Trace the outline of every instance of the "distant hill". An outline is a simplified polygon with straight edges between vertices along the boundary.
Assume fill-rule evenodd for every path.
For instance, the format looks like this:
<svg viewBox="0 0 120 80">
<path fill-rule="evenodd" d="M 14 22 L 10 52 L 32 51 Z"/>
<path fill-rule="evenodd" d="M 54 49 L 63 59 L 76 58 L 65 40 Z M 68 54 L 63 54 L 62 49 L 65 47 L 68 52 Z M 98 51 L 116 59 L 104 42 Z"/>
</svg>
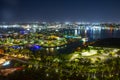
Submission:
<svg viewBox="0 0 120 80">
<path fill-rule="evenodd" d="M 113 47 L 120 48 L 120 38 L 107 38 L 105 39 L 97 40 L 92 46 L 105 47 Z"/>
</svg>

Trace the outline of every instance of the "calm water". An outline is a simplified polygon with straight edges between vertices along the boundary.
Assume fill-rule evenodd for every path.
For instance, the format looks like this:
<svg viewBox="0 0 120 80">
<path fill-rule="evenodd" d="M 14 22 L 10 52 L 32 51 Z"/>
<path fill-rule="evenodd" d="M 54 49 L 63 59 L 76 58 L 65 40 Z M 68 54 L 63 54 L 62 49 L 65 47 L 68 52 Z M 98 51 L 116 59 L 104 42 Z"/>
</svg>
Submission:
<svg viewBox="0 0 120 80">
<path fill-rule="evenodd" d="M 104 29 L 99 28 L 95 29 L 70 29 L 62 30 L 63 34 L 68 35 L 80 36 L 83 37 L 88 38 L 89 41 L 100 39 L 109 38 L 120 38 L 120 29 Z"/>
</svg>

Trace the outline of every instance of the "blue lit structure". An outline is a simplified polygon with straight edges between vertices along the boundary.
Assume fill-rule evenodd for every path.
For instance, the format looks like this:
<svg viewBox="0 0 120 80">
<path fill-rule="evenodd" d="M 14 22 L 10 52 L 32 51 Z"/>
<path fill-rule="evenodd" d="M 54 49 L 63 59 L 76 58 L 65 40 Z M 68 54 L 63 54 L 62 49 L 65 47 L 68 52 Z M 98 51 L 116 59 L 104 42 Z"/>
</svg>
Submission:
<svg viewBox="0 0 120 80">
<path fill-rule="evenodd" d="M 21 29 L 20 34 L 24 34 L 25 32 L 26 31 L 22 30 Z"/>
<path fill-rule="evenodd" d="M 30 50 L 33 51 L 37 51 L 41 49 L 41 46 L 37 45 L 34 45 L 30 47 Z"/>
<path fill-rule="evenodd" d="M 13 49 L 20 49 L 21 47 L 17 45 L 11 46 Z"/>
<path fill-rule="evenodd" d="M 24 30 L 20 30 L 20 34 L 28 34 L 28 31 Z"/>
</svg>

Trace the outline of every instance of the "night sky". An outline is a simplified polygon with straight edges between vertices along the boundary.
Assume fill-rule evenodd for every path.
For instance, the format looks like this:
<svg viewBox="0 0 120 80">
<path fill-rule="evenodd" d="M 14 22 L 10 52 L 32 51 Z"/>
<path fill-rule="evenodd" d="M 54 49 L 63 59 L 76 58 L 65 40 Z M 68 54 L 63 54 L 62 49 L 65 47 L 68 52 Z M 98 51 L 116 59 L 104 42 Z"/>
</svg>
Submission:
<svg viewBox="0 0 120 80">
<path fill-rule="evenodd" d="M 116 22 L 120 21 L 120 0 L 0 0 L 0 22 L 26 22 L 39 21 L 56 22 L 54 21 L 61 22 L 70 21 L 72 22 L 77 21 L 94 22 Z"/>
</svg>

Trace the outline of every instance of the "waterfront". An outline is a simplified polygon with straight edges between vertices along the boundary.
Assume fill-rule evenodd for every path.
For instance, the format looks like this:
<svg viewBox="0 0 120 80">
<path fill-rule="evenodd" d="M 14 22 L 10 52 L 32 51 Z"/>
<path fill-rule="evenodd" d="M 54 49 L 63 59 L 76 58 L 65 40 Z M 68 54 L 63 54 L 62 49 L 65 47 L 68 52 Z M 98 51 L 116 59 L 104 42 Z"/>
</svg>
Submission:
<svg viewBox="0 0 120 80">
<path fill-rule="evenodd" d="M 119 54 L 120 50 L 120 46 L 118 45 L 111 48 L 108 46 L 109 47 L 105 47 L 105 45 L 100 46 L 100 48 L 98 44 L 97 47 L 91 45 L 96 44 L 96 42 L 102 39 L 108 39 L 107 43 L 108 42 L 114 39 L 118 39 L 116 43 L 119 43 L 120 34 L 120 29 L 118 28 L 114 28 L 106 27 L 108 28 L 98 26 L 94 26 L 90 28 L 91 27 L 81 26 L 83 27 L 71 28 L 61 28 L 59 29 L 55 28 L 45 29 L 37 30 L 39 29 L 34 29 L 37 32 L 30 32 L 33 30 L 32 28 L 24 29 L 19 28 L 15 29 L 13 28 L 9 30 L 10 29 L 4 28 L 8 31 L 7 32 L 3 32 L 1 33 L 0 44 L 0 52 L 1 56 L 0 61 L 0 79 L 5 79 L 9 78 L 11 80 L 15 77 L 15 80 L 18 79 L 16 80 L 22 79 L 22 80 L 26 79 L 33 80 L 37 77 L 37 80 L 49 80 L 53 79 L 60 80 L 71 80 L 76 79 L 74 80 L 84 79 L 82 80 L 91 79 L 111 79 L 115 78 L 118 79 L 120 74 L 119 69 L 119 62 L 117 62 L 120 58 Z M 20 78 L 20 73 L 24 77 Z M 8 32 L 12 32 L 13 33 L 8 33 Z M 56 75 L 55 77 L 53 76 Z"/>
</svg>

